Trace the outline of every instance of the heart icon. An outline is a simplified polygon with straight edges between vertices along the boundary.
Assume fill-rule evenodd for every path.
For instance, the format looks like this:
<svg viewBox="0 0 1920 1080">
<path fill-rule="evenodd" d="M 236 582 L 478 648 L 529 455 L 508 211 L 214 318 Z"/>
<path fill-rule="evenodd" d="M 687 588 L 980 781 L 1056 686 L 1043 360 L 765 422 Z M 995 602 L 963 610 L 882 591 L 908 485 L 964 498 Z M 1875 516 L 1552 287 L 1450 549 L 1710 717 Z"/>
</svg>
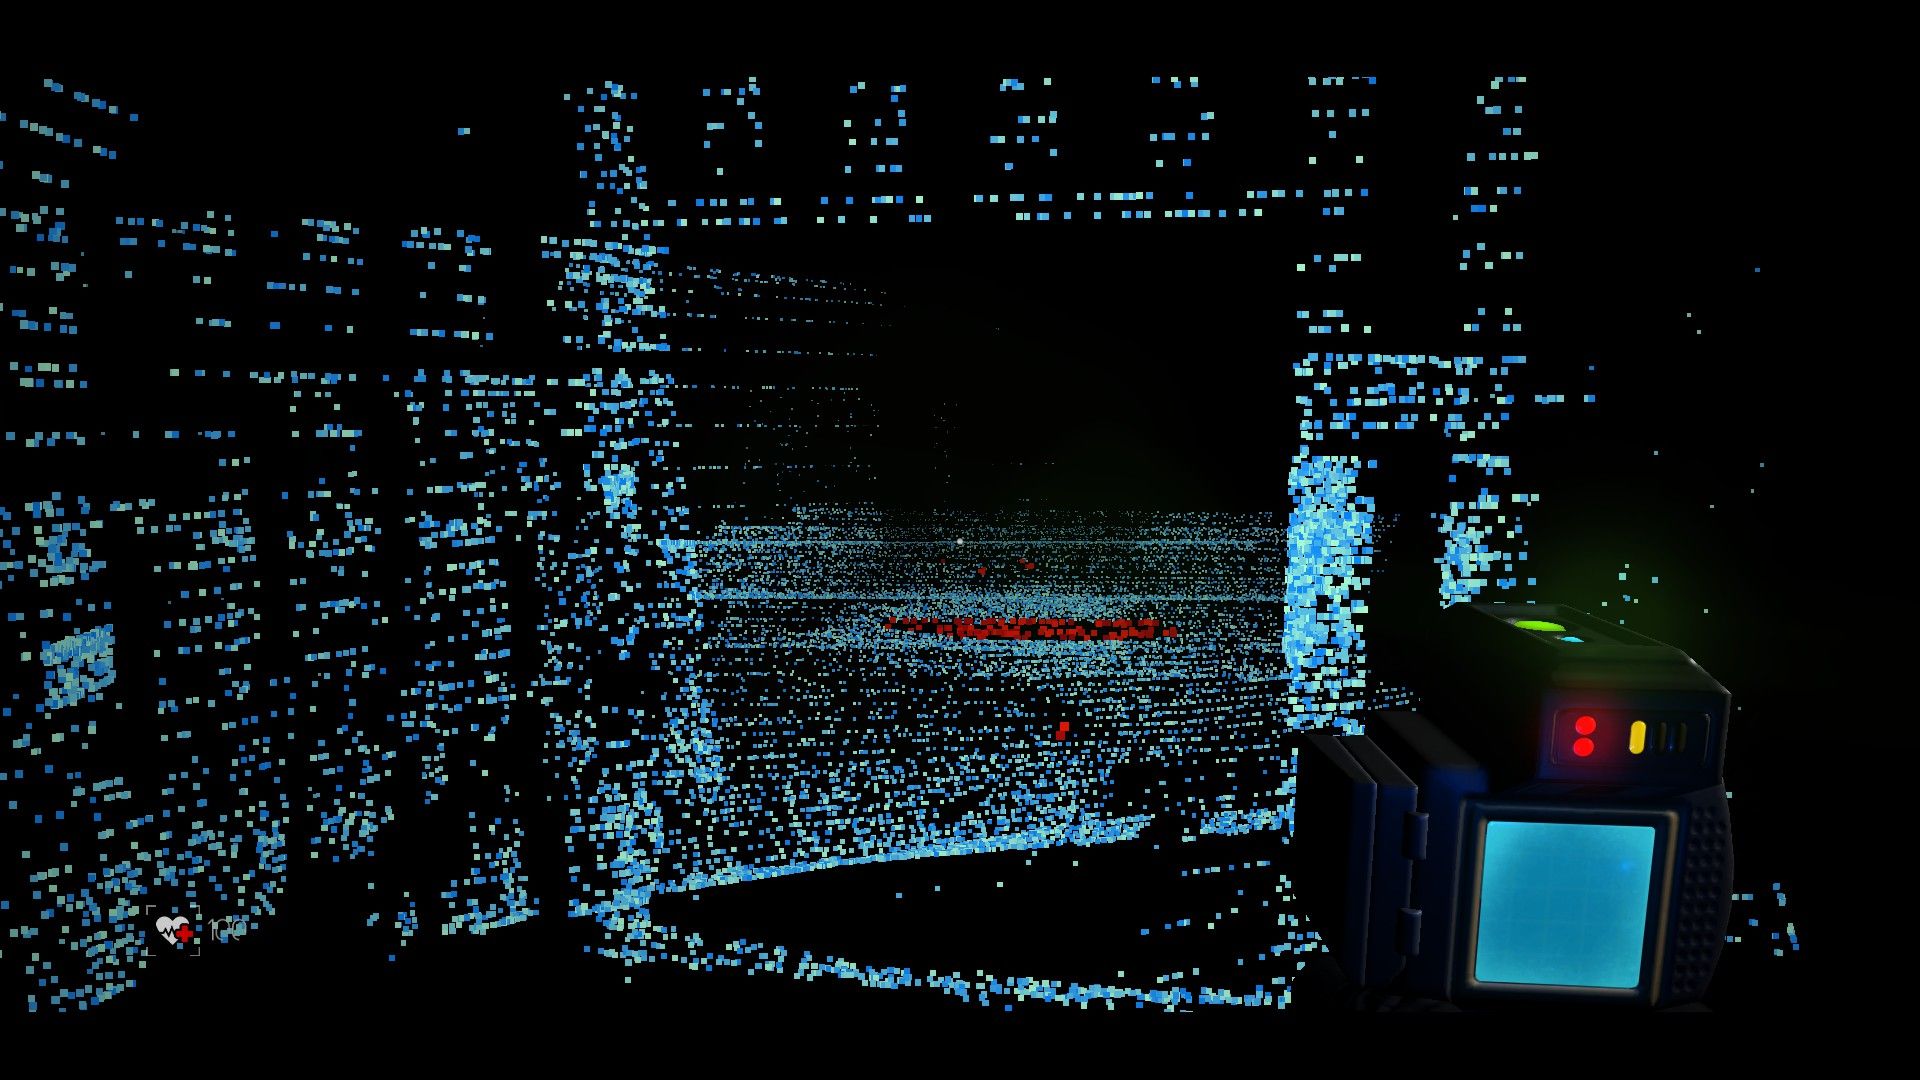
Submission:
<svg viewBox="0 0 1920 1080">
<path fill-rule="evenodd" d="M 156 928 L 168 942 L 177 944 L 191 938 L 193 931 L 186 926 L 188 921 L 185 917 L 177 916 L 163 916 L 157 921 Z"/>
</svg>

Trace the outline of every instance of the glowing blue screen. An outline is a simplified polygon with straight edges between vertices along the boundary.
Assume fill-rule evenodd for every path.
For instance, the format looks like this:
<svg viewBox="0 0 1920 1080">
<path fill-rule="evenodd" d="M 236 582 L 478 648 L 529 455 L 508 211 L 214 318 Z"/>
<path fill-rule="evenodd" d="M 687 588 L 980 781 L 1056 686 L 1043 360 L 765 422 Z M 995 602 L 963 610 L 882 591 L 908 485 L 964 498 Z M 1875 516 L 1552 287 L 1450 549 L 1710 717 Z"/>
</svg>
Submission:
<svg viewBox="0 0 1920 1080">
<path fill-rule="evenodd" d="M 1482 982 L 1631 989 L 1639 984 L 1655 838 L 1653 828 L 1644 826 L 1495 821 L 1487 823 L 1475 975 Z"/>
</svg>

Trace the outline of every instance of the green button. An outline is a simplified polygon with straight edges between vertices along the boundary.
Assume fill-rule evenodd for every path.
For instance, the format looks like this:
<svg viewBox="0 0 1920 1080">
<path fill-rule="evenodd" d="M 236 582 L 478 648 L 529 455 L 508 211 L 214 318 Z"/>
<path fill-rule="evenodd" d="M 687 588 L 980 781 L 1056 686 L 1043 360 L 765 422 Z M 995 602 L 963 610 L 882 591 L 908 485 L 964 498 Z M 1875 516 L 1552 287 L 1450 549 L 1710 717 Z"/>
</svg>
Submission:
<svg viewBox="0 0 1920 1080">
<path fill-rule="evenodd" d="M 1519 628 L 1525 630 L 1550 633 L 1564 633 L 1567 628 L 1560 624 L 1551 621 L 1524 619 L 1513 620 L 1513 624 Z"/>
</svg>

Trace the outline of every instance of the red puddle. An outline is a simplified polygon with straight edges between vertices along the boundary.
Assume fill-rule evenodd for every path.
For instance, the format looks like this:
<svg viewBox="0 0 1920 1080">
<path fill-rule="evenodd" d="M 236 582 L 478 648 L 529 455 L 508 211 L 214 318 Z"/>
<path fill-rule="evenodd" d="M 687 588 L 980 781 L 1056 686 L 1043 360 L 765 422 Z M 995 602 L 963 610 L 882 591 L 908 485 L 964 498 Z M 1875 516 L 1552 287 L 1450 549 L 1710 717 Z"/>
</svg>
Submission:
<svg viewBox="0 0 1920 1080">
<path fill-rule="evenodd" d="M 1178 626 L 1162 624 L 1158 619 L 1071 619 L 1026 617 L 1012 618 L 934 618 L 888 617 L 883 626 L 888 629 L 967 639 L 1137 640 L 1178 636 Z"/>
</svg>

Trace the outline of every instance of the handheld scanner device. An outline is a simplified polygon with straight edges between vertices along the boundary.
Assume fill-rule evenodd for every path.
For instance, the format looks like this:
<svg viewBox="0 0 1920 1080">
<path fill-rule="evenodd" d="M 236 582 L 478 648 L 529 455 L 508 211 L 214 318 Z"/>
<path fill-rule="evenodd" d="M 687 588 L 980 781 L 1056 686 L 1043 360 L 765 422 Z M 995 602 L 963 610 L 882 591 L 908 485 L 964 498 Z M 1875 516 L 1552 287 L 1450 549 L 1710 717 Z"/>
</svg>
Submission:
<svg viewBox="0 0 1920 1080">
<path fill-rule="evenodd" d="M 1533 783 L 1688 791 L 1722 783 L 1730 700 L 1729 692 L 1680 650 L 1562 604 L 1456 603 L 1442 612 L 1433 657 L 1438 664 L 1427 684 L 1428 712 L 1447 733 L 1487 766 L 1495 791 Z"/>
</svg>

